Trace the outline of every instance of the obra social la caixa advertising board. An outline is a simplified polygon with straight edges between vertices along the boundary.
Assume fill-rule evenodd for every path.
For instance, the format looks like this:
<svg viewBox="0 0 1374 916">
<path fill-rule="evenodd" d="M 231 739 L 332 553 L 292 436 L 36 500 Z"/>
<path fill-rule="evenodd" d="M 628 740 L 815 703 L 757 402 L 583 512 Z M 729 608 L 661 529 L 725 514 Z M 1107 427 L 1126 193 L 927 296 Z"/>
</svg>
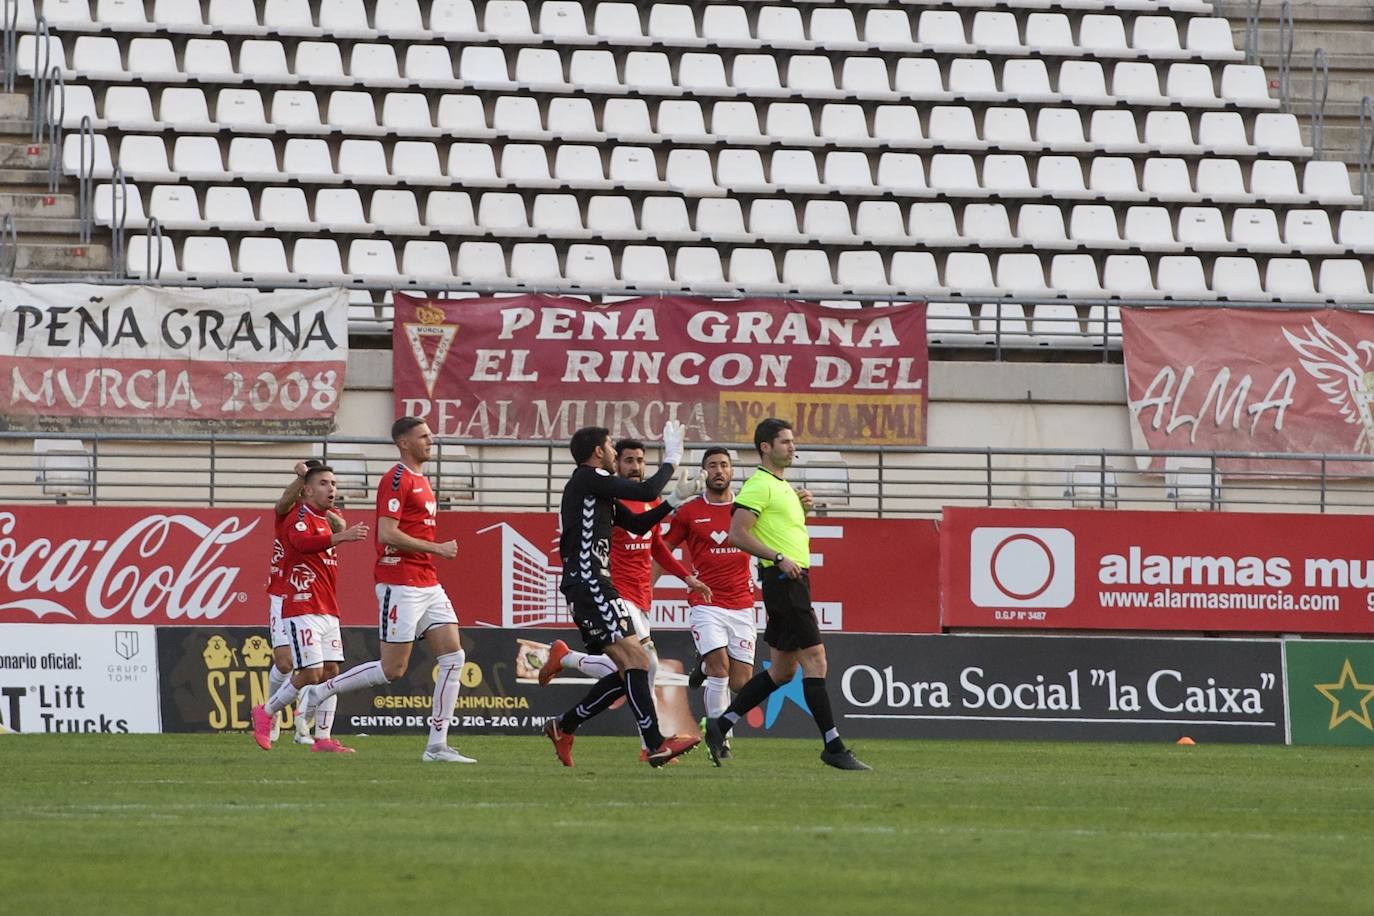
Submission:
<svg viewBox="0 0 1374 916">
<path fill-rule="evenodd" d="M 827 638 L 832 702 L 845 735 L 882 738 L 957 737 L 1118 740 L 1175 740 L 1183 735 L 1210 741 L 1282 743 L 1285 738 L 1281 651 L 1279 641 L 1020 636 L 925 636 L 833 634 Z M 240 731 L 248 728 L 250 707 L 265 697 L 270 653 L 258 631 L 242 628 L 160 628 L 164 728 L 168 731 Z M 547 629 L 472 629 L 462 635 L 468 659 L 452 724 L 462 732 L 486 735 L 533 734 L 546 719 L 560 714 L 584 696 L 592 681 L 576 674 L 563 675 L 542 689 L 535 680 L 552 635 Z M 434 678 L 432 658 L 420 650 L 405 677 L 381 689 L 342 695 L 335 729 L 340 733 L 411 734 L 427 729 Z M 688 732 L 703 712 L 700 691 L 687 691 L 685 671 L 695 657 L 689 633 L 665 632 L 657 638 L 662 663 L 655 692 L 661 723 L 667 731 Z M 798 678 L 792 679 L 737 725 L 737 736 L 815 737 L 815 730 Z M 346 667 L 376 657 L 378 637 L 372 628 L 344 628 Z M 624 736 L 632 747 L 634 730 L 627 712 L 614 710 L 586 724 L 581 734 Z"/>
</svg>

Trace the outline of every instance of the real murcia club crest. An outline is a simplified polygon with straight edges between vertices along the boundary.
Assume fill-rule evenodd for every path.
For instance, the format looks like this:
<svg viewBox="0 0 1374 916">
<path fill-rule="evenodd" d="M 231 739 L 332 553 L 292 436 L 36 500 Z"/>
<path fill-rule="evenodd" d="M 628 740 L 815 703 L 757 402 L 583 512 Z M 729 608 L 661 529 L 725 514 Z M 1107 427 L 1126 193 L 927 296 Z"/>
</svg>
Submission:
<svg viewBox="0 0 1374 916">
<path fill-rule="evenodd" d="M 1284 336 L 1300 357 L 1301 366 L 1317 381 L 1319 390 L 1326 395 L 1328 402 L 1338 407 L 1343 421 L 1360 429 L 1352 449 L 1354 453 L 1374 453 L 1374 370 L 1374 341 L 1364 340 L 1352 345 L 1314 319 L 1310 328 L 1302 328 L 1303 337 L 1283 329 Z"/>
<path fill-rule="evenodd" d="M 450 350 L 459 328 L 458 324 L 444 324 L 444 310 L 433 306 L 421 306 L 416 309 L 417 322 L 403 322 L 406 336 L 429 395 L 433 396 L 433 389 L 442 365 Z"/>
</svg>

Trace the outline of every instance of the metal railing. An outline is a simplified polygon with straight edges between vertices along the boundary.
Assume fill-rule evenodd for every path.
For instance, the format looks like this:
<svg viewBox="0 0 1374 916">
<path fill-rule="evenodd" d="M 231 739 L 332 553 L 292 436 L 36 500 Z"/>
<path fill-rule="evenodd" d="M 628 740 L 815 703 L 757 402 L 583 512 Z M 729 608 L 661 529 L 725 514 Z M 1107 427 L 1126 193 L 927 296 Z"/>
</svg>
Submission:
<svg viewBox="0 0 1374 916">
<path fill-rule="evenodd" d="M 125 278 L 128 274 L 127 255 L 126 251 L 129 185 L 122 167 L 117 164 L 113 169 L 111 183 L 111 266 L 115 278 Z"/>
<path fill-rule="evenodd" d="M 15 90 L 17 70 L 17 47 L 19 7 L 18 0 L 4 0 L 2 18 L 0 18 L 0 27 L 3 27 L 3 69 L 4 91 L 11 94 Z"/>
<path fill-rule="evenodd" d="M 35 30 L 34 63 L 34 84 L 32 102 L 32 140 L 36 143 L 40 141 L 40 127 L 45 109 L 45 99 L 44 95 L 46 78 L 51 68 L 51 39 L 49 27 L 45 17 L 39 16 Z"/>
<path fill-rule="evenodd" d="M 93 231 L 94 177 L 96 165 L 96 149 L 95 134 L 91 117 L 87 115 L 82 117 L 79 125 L 78 168 L 78 216 L 81 228 L 81 239 L 83 243 L 89 242 Z"/>
<path fill-rule="evenodd" d="M 1311 134 L 1314 159 L 1319 160 L 1323 159 L 1324 141 L 1325 111 L 1329 93 L 1329 68 L 1326 53 L 1322 47 L 1314 50 L 1311 77 Z M 1320 74 L 1320 84 L 1318 80 Z"/>
<path fill-rule="evenodd" d="M 1291 112 L 1290 82 L 1291 72 L 1291 63 L 1295 40 L 1295 33 L 1291 2 L 1287 0 L 1283 0 L 1280 7 L 1279 26 L 1279 56 L 1278 67 L 1281 110 L 1285 112 Z"/>
<path fill-rule="evenodd" d="M 814 490 L 823 513 L 883 517 L 934 516 L 948 505 L 1123 508 L 1374 514 L 1374 455 L 896 446 L 854 446 L 810 463 L 803 445 L 791 479 Z M 83 433 L 41 434 L 46 451 L 34 451 L 34 433 L 0 432 L 0 504 L 36 504 L 73 501 L 101 504 L 264 506 L 276 498 L 296 460 L 316 454 L 332 462 L 345 504 L 370 509 L 378 478 L 395 465 L 396 451 L 389 439 L 349 437 L 166 435 Z M 509 441 L 440 439 L 426 471 L 444 508 L 544 512 L 557 508 L 571 464 L 565 440 Z M 738 483 L 757 462 L 752 445 L 735 443 Z M 44 462 L 53 455 L 85 457 L 53 469 Z"/>
<path fill-rule="evenodd" d="M 18 254 L 18 245 L 16 225 L 13 214 L 8 212 L 0 216 L 0 276 L 13 277 L 17 268 Z"/>
<path fill-rule="evenodd" d="M 1360 192 L 1365 210 L 1374 208 L 1374 98 L 1367 95 L 1361 99 L 1359 118 L 1359 144 L 1358 155 Z"/>
<path fill-rule="evenodd" d="M 1260 65 L 1259 34 L 1259 17 L 1261 0 L 1246 0 L 1245 11 L 1245 20 L 1243 46 L 1244 60 L 1247 65 Z"/>
<path fill-rule="evenodd" d="M 156 280 L 160 278 L 163 267 L 164 257 L 163 235 L 160 221 L 155 217 L 150 217 L 147 222 L 145 256 L 145 267 L 144 278 Z"/>
<path fill-rule="evenodd" d="M 60 185 L 61 171 L 61 151 L 63 140 L 63 125 L 65 117 L 66 92 L 65 77 L 61 68 L 54 66 L 49 72 L 47 93 L 49 101 L 44 110 L 44 123 L 42 131 L 46 136 L 49 157 L 48 170 L 48 189 L 50 194 L 56 194 Z M 83 223 L 81 229 L 83 243 L 90 241 L 89 228 Z"/>
</svg>

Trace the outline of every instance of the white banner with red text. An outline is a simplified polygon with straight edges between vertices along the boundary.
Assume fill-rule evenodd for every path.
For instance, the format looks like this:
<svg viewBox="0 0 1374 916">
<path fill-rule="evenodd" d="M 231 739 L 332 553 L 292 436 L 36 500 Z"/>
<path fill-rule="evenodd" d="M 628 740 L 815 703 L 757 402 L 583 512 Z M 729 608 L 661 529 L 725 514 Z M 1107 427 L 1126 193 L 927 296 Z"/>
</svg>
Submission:
<svg viewBox="0 0 1374 916">
<path fill-rule="evenodd" d="M 0 428 L 32 431 L 91 429 L 160 432 L 211 428 L 287 432 L 330 432 L 344 385 L 348 347 L 346 292 L 336 289 L 266 292 L 233 289 L 199 290 L 130 286 L 0 283 Z"/>
</svg>

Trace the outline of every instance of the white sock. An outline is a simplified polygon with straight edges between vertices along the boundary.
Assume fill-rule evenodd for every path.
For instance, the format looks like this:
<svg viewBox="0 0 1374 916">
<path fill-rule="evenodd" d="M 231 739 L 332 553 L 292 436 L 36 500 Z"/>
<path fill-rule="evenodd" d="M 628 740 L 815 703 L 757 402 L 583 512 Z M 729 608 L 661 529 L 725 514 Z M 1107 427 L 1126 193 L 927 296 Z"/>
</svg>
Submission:
<svg viewBox="0 0 1374 916">
<path fill-rule="evenodd" d="M 268 696 L 270 697 L 274 695 L 280 687 L 281 683 L 289 677 L 289 672 L 283 673 L 273 664 L 269 671 L 268 684 Z"/>
<path fill-rule="evenodd" d="M 322 703 L 327 699 L 335 695 L 387 684 L 389 680 L 384 676 L 379 660 L 355 667 L 312 687 L 312 699 L 317 703 Z"/>
<path fill-rule="evenodd" d="M 461 650 L 438 656 L 436 660 L 438 664 L 435 689 L 433 697 L 430 735 L 428 745 L 432 747 L 447 744 L 447 736 L 451 718 L 461 685 L 461 671 L 465 663 L 465 653 Z"/>
<path fill-rule="evenodd" d="M 655 646 L 652 641 L 646 641 L 641 644 L 649 656 L 648 678 L 650 689 L 653 690 L 656 684 L 656 679 L 659 668 L 659 658 Z"/>
<path fill-rule="evenodd" d="M 617 672 L 618 668 L 612 660 L 606 655 L 590 655 L 586 653 L 575 651 L 570 651 L 561 659 L 561 667 L 570 670 L 576 670 L 597 680 Z"/>
<path fill-rule="evenodd" d="M 333 695 L 316 705 L 314 712 L 315 725 L 314 736 L 315 740 L 323 740 L 331 737 L 335 711 L 338 701 L 337 695 Z"/>
<path fill-rule="evenodd" d="M 266 712 L 270 715 L 275 716 L 295 700 L 298 690 L 288 678 L 277 690 L 265 705 Z"/>
<path fill-rule="evenodd" d="M 706 677 L 703 689 L 703 699 L 707 716 L 712 719 L 720 717 L 729 706 L 730 700 L 729 681 L 728 677 Z"/>
</svg>

